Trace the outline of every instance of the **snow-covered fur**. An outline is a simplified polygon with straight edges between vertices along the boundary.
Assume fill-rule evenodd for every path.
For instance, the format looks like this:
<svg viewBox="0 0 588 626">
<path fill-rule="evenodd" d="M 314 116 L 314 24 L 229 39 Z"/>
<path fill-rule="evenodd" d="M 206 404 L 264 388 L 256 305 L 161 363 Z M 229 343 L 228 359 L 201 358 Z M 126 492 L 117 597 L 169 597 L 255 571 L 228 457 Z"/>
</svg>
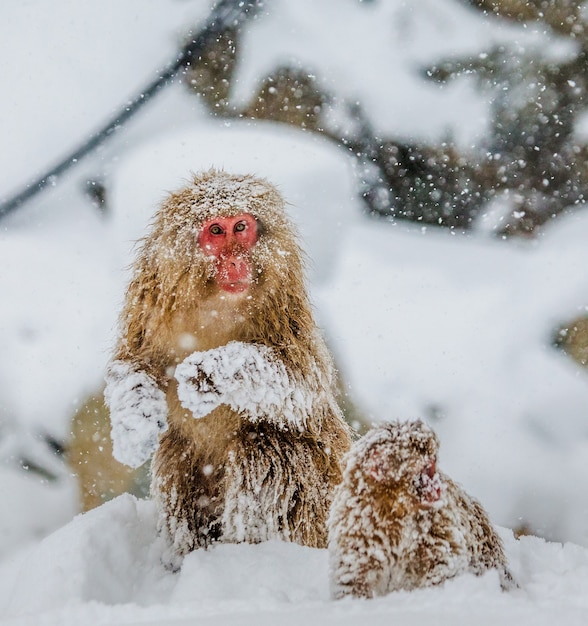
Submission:
<svg viewBox="0 0 588 626">
<path fill-rule="evenodd" d="M 197 547 L 216 542 L 256 542 L 278 538 L 310 546 L 326 547 L 326 523 L 333 490 L 341 479 L 343 454 L 349 449 L 350 435 L 335 399 L 336 383 L 331 359 L 313 319 L 305 287 L 301 252 L 278 190 L 265 180 L 212 170 L 195 176 L 185 188 L 169 195 L 156 214 L 152 228 L 140 248 L 120 321 L 120 336 L 107 379 L 116 458 L 131 465 L 144 460 L 155 450 L 151 491 L 160 511 L 160 529 L 169 536 L 173 553 L 180 556 Z M 213 260 L 196 243 L 202 224 L 213 217 L 233 216 L 249 212 L 256 218 L 260 238 L 251 250 L 254 282 L 244 294 L 223 293 L 214 280 Z M 165 412 L 159 401 L 165 393 Z"/>
<path fill-rule="evenodd" d="M 501 541 L 481 505 L 447 476 L 437 470 L 438 440 L 434 432 L 421 421 L 391 423 L 373 429 L 356 442 L 347 456 L 343 480 L 336 490 L 328 523 L 331 591 L 334 598 L 349 596 L 370 598 L 399 590 L 408 590 L 438 584 L 465 571 L 480 574 L 491 568 L 497 568 L 504 589 L 513 584 Z"/>
<path fill-rule="evenodd" d="M 303 380 L 294 380 L 273 349 L 263 345 L 232 341 L 223 346 L 202 352 L 195 352 L 176 367 L 175 377 L 178 382 L 178 396 L 183 406 L 191 411 L 195 418 L 203 417 L 222 404 L 230 406 L 235 412 L 247 414 L 252 421 L 263 419 L 281 426 L 293 426 L 300 430 L 304 428 L 317 393 L 322 395 L 320 389 L 309 392 Z M 196 378 L 200 379 L 198 384 L 193 384 Z"/>
<path fill-rule="evenodd" d="M 134 468 L 139 467 L 149 460 L 158 446 L 159 435 L 167 430 L 167 406 L 165 394 L 151 377 L 144 372 L 135 370 L 128 362 L 115 360 L 110 364 L 106 374 L 105 401 L 110 410 L 113 446 L 113 455 L 119 462 Z"/>
</svg>

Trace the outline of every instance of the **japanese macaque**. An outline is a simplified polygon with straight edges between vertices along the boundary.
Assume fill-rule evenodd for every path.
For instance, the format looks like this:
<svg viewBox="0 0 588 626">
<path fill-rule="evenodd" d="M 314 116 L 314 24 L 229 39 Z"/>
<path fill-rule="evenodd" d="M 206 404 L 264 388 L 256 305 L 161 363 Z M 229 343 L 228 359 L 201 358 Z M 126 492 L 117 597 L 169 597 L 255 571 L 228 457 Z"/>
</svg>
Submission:
<svg viewBox="0 0 588 626">
<path fill-rule="evenodd" d="M 409 590 L 438 584 L 463 572 L 481 574 L 492 567 L 498 570 L 502 587 L 507 589 L 514 584 L 508 568 L 501 540 L 492 526 L 482 506 L 447 476 L 437 470 L 438 440 L 434 432 L 421 421 L 401 423 L 392 423 L 373 429 L 353 445 L 348 455 L 343 480 L 336 490 L 328 522 L 331 594 L 335 599 L 347 596 L 369 598 L 400 590 Z"/>
<path fill-rule="evenodd" d="M 313 319 L 305 287 L 301 252 L 278 190 L 265 180 L 212 170 L 196 176 L 185 188 L 169 195 L 160 208 L 139 251 L 120 320 L 120 337 L 107 374 L 106 400 L 110 408 L 114 457 L 135 468 L 153 456 L 151 492 L 160 512 L 160 530 L 169 537 L 171 554 L 179 557 L 196 548 L 219 542 L 258 542 L 277 538 L 315 547 L 326 547 L 328 513 L 334 487 L 341 481 L 343 456 L 350 446 L 350 433 L 335 399 L 336 378 L 331 359 Z"/>
</svg>

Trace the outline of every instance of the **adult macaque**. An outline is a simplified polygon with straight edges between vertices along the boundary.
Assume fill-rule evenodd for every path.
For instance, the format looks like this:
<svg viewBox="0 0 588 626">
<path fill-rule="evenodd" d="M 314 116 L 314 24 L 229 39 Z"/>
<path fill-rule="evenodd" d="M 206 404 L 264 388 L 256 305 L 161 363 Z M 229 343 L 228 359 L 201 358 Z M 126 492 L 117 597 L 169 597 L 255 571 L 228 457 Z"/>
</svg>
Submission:
<svg viewBox="0 0 588 626">
<path fill-rule="evenodd" d="M 184 189 L 170 195 L 163 203 L 139 252 L 120 319 L 120 337 L 107 374 L 106 400 L 110 407 L 115 458 L 131 467 L 141 465 L 153 454 L 151 491 L 160 511 L 160 529 L 169 536 L 173 553 L 178 556 L 216 542 L 257 542 L 277 538 L 317 547 L 327 546 L 326 522 L 333 489 L 341 478 L 341 458 L 350 446 L 350 435 L 335 399 L 335 375 L 330 357 L 314 321 L 305 288 L 301 253 L 279 192 L 265 180 L 212 170 L 196 176 Z"/>
<path fill-rule="evenodd" d="M 353 446 L 349 453 L 342 483 L 336 489 L 329 520 L 329 549 L 332 595 L 336 598 L 348 596 L 369 598 L 400 590 L 409 590 L 438 584 L 463 572 L 481 574 L 491 568 L 497 568 L 503 589 L 515 585 L 509 571 L 501 540 L 492 526 L 482 506 L 447 476 L 437 470 L 439 444 L 435 433 L 422 422 L 418 422 L 392 423 L 371 430 Z"/>
</svg>

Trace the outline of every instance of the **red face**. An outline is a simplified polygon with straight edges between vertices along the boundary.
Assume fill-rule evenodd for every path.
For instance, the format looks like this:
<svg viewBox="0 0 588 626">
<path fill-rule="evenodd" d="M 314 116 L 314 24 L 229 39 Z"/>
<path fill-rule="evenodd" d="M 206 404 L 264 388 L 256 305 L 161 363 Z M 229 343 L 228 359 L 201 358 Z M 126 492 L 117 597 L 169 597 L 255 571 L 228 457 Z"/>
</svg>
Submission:
<svg viewBox="0 0 588 626">
<path fill-rule="evenodd" d="M 221 290 L 230 293 L 242 293 L 248 289 L 252 280 L 252 267 L 249 253 L 258 240 L 258 228 L 256 219 L 250 213 L 245 213 L 232 217 L 219 217 L 211 219 L 204 223 L 198 235 L 198 244 L 206 255 L 215 258 L 215 280 Z"/>
</svg>

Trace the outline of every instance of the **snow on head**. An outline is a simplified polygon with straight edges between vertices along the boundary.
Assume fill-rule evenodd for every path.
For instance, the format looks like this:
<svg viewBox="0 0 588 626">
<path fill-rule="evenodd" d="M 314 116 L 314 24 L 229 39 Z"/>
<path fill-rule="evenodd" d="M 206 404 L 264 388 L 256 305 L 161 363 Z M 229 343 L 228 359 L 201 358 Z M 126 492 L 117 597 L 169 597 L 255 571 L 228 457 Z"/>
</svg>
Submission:
<svg viewBox="0 0 588 626">
<path fill-rule="evenodd" d="M 398 422 L 386 424 L 378 428 L 373 428 L 360 440 L 356 444 L 348 456 L 346 475 L 353 473 L 356 479 L 366 476 L 371 476 L 377 480 L 385 480 L 389 483 L 402 481 L 407 477 L 419 475 L 422 469 L 431 463 L 435 463 L 438 452 L 439 444 L 437 437 L 431 429 L 420 420 L 413 422 Z"/>
<path fill-rule="evenodd" d="M 225 216 L 236 215 L 247 211 L 260 219 L 269 219 L 274 220 L 283 214 L 284 202 L 276 188 L 268 181 L 252 175 L 232 174 L 216 169 L 211 169 L 194 175 L 190 183 L 180 191 L 171 194 L 166 202 L 173 204 L 175 210 L 187 208 L 199 222 L 221 215 Z"/>
<path fill-rule="evenodd" d="M 282 241 L 292 239 L 293 228 L 284 211 L 284 201 L 278 190 L 268 181 L 251 175 L 231 174 L 221 170 L 211 169 L 194 175 L 187 185 L 169 195 L 163 202 L 155 218 L 151 232 L 146 239 L 146 251 L 156 255 L 182 255 L 189 259 L 195 253 L 200 259 L 203 253 L 195 243 L 195 238 L 203 223 L 218 216 L 235 216 L 245 213 L 251 214 L 261 225 L 265 224 L 271 227 L 271 232 Z M 258 256 L 264 247 L 262 240 L 256 248 Z"/>
</svg>

